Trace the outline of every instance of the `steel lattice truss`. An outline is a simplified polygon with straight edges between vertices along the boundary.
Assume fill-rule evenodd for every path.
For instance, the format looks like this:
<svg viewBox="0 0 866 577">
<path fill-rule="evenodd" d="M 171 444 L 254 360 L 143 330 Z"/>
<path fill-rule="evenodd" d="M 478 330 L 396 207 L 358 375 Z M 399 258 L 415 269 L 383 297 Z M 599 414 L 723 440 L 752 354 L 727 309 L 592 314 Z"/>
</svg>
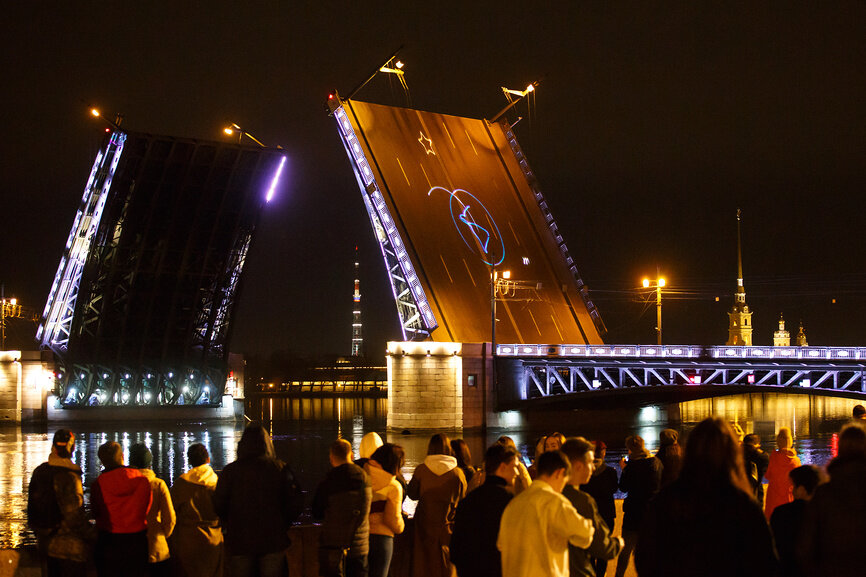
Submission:
<svg viewBox="0 0 866 577">
<path fill-rule="evenodd" d="M 43 347 L 52 350 L 59 360 L 60 399 L 63 405 L 220 404 L 226 379 L 231 320 L 239 292 L 242 272 L 265 196 L 272 193 L 285 159 L 281 151 L 236 145 L 114 131 L 95 163 L 47 303 L 38 335 Z"/>
<path fill-rule="evenodd" d="M 513 387 L 513 400 L 528 400 L 562 395 L 589 394 L 599 391 L 675 386 L 719 386 L 794 389 L 828 393 L 866 394 L 866 348 L 768 347 L 721 347 L 669 346 L 663 347 L 614 345 L 589 347 L 562 345 L 502 345 L 496 348 L 501 362 L 500 381 L 507 380 Z"/>
<path fill-rule="evenodd" d="M 351 161 L 363 196 L 364 203 L 378 240 L 388 273 L 400 320 L 404 340 L 423 340 L 438 326 L 430 308 L 425 294 L 405 247 L 405 243 L 395 225 L 394 220 L 383 199 L 367 159 L 343 107 L 339 107 L 334 111 L 341 138 Z"/>
</svg>

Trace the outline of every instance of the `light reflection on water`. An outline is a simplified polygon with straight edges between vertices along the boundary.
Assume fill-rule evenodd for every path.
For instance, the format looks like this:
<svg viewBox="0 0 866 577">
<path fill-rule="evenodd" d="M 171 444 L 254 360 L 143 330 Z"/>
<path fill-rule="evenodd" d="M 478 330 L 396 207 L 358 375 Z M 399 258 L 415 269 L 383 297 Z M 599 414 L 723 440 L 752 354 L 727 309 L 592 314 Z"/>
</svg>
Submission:
<svg viewBox="0 0 866 577">
<path fill-rule="evenodd" d="M 609 447 L 607 462 L 617 468 L 627 435 L 640 434 L 652 451 L 657 447 L 659 432 L 665 428 L 676 428 L 684 438 L 699 421 L 711 415 L 719 415 L 739 424 L 746 433 L 758 433 L 766 450 L 772 450 L 776 432 L 780 426 L 790 426 L 795 436 L 795 448 L 803 463 L 823 465 L 830 459 L 830 439 L 850 417 L 855 400 L 801 395 L 751 394 L 641 407 L 566 411 L 545 411 L 522 415 L 512 430 L 489 431 L 485 439 L 478 432 L 464 435 L 477 467 L 485 446 L 503 433 L 512 436 L 523 454 L 531 458 L 537 437 L 554 431 L 604 440 Z M 429 434 L 386 433 L 387 399 L 273 399 L 256 402 L 248 401 L 247 416 L 264 423 L 273 436 L 277 455 L 291 465 L 304 489 L 311 492 L 328 471 L 328 446 L 338 435 L 350 440 L 357 454 L 363 434 L 377 430 L 385 440 L 403 445 L 407 456 L 404 473 L 408 479 L 415 467 L 424 459 Z M 137 423 L 73 426 L 76 433 L 75 461 L 84 469 L 85 497 L 89 501 L 89 485 L 101 471 L 96 455 L 98 446 L 111 439 L 122 444 L 126 456 L 132 443 L 144 442 L 154 454 L 153 470 L 171 486 L 179 475 L 189 468 L 186 452 L 189 446 L 200 441 L 209 449 L 214 469 L 219 470 L 234 459 L 243 424 L 209 423 Z M 55 426 L 47 430 L 0 428 L 0 549 L 34 543 L 32 534 L 26 527 L 26 490 L 33 469 L 47 459 Z"/>
</svg>

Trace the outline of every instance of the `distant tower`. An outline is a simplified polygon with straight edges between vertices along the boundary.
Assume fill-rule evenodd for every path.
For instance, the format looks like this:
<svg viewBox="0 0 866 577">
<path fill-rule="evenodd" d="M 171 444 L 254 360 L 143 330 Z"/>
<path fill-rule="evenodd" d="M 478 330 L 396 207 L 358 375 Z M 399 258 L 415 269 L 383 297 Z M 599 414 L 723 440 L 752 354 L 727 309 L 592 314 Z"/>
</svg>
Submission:
<svg viewBox="0 0 866 577">
<path fill-rule="evenodd" d="M 779 328 L 776 332 L 775 330 L 773 339 L 775 347 L 786 347 L 790 346 L 790 332 L 785 329 L 785 322 L 782 314 L 780 312 Z"/>
<path fill-rule="evenodd" d="M 726 344 L 730 346 L 752 346 L 752 331 L 751 312 L 745 301 L 745 292 L 744 288 L 741 249 L 741 233 L 740 229 L 741 211 L 737 209 L 737 245 L 738 267 L 737 290 L 735 294 L 735 301 L 729 314 L 729 337 Z"/>
<path fill-rule="evenodd" d="M 359 252 L 357 244 L 355 248 L 354 273 L 353 315 L 351 357 L 358 357 L 362 356 L 362 346 L 363 342 L 362 333 L 361 310 L 360 303 L 361 298 L 359 284 Z"/>
<path fill-rule="evenodd" d="M 801 319 L 798 332 L 796 336 L 796 346 L 803 347 L 809 346 L 808 344 L 803 325 L 802 321 Z"/>
</svg>

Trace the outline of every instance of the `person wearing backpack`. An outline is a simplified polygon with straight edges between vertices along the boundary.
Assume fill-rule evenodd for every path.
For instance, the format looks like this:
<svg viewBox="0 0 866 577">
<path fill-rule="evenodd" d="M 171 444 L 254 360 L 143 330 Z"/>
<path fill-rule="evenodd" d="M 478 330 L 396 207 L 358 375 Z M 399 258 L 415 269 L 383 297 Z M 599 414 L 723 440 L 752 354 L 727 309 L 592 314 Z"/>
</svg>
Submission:
<svg viewBox="0 0 866 577">
<path fill-rule="evenodd" d="M 371 483 L 365 470 L 352 462 L 352 445 L 344 439 L 337 439 L 329 448 L 330 471 L 316 489 L 312 504 L 313 518 L 323 521 L 319 542 L 319 574 L 323 577 L 368 577 L 369 519 L 372 496 Z"/>
<path fill-rule="evenodd" d="M 91 546 L 95 538 L 95 530 L 88 520 L 84 507 L 83 490 L 81 479 L 82 471 L 71 459 L 74 443 L 74 434 L 64 428 L 55 432 L 48 461 L 40 465 L 34 470 L 28 489 L 28 522 L 37 537 L 40 552 L 45 560 L 45 574 L 51 577 L 84 577 Z"/>
</svg>

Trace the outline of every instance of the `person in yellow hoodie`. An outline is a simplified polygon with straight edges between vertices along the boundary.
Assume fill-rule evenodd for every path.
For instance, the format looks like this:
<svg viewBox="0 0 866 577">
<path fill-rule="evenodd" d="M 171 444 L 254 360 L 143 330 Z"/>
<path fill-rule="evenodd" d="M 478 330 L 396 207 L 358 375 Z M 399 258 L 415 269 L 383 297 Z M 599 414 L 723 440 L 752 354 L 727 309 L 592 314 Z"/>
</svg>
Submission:
<svg viewBox="0 0 866 577">
<path fill-rule="evenodd" d="M 129 464 L 131 468 L 139 469 L 149 482 L 152 490 L 152 504 L 147 516 L 148 564 L 148 574 L 152 577 L 168 577 L 172 574 L 169 559 L 169 552 L 168 539 L 175 527 L 176 519 L 171 497 L 166 483 L 157 477 L 151 468 L 152 462 L 152 453 L 143 443 L 131 445 L 129 452 Z"/>
<path fill-rule="evenodd" d="M 181 476 L 170 489 L 177 515 L 177 526 L 170 543 L 172 554 L 176 561 L 176 575 L 183 577 L 222 577 L 224 570 L 224 541 L 220 523 L 211 499 L 219 479 L 211 467 L 209 453 L 203 444 L 197 443 L 190 446 L 187 452 L 188 459 L 192 468 Z"/>
<path fill-rule="evenodd" d="M 402 447 L 391 443 L 385 443 L 371 454 L 364 467 L 370 477 L 373 491 L 369 521 L 370 525 L 369 548 L 368 558 L 369 562 L 369 577 L 387 577 L 393 553 L 394 536 L 403 532 L 405 525 L 402 514 L 403 490 L 396 476 L 403 466 L 404 454 Z"/>
</svg>

